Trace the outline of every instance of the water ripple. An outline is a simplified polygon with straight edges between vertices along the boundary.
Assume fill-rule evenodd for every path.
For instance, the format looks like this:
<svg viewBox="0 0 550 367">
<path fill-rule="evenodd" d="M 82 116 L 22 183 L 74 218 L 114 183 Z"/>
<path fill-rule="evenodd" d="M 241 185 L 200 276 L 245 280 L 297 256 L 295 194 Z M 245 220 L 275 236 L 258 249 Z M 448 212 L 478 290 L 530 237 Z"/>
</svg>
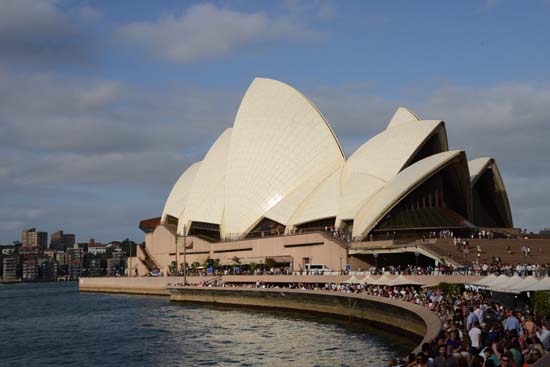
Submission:
<svg viewBox="0 0 550 367">
<path fill-rule="evenodd" d="M 21 366 L 51 366 L 68 365 L 91 366 L 247 366 L 284 364 L 286 366 L 384 366 L 390 358 L 406 355 L 415 346 L 412 341 L 357 322 L 341 321 L 333 318 L 283 312 L 209 307 L 171 303 L 165 298 L 121 295 L 79 293 L 75 283 L 5 285 L 0 291 L 0 365 Z"/>
</svg>

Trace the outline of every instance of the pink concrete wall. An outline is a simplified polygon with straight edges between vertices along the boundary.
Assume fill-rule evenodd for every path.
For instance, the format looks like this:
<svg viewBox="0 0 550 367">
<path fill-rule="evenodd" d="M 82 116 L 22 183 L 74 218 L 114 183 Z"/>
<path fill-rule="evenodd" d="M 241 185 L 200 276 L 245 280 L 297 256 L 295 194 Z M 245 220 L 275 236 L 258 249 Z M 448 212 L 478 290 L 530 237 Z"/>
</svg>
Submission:
<svg viewBox="0 0 550 367">
<path fill-rule="evenodd" d="M 322 264 L 335 271 L 339 271 L 348 262 L 347 251 L 337 242 L 318 233 L 311 233 L 288 236 L 270 237 L 230 242 L 210 243 L 198 237 L 190 236 L 186 238 L 187 248 L 187 264 L 195 262 L 203 263 L 209 257 L 213 259 L 220 259 L 220 263 L 230 265 L 235 256 L 240 259 L 242 264 L 252 262 L 263 263 L 266 257 L 277 256 L 289 256 L 294 259 L 293 264 L 296 272 L 303 263 L 305 258 L 309 258 L 309 262 L 313 264 Z M 146 246 L 161 267 L 162 271 L 167 272 L 169 264 L 175 260 L 175 250 L 175 237 L 165 226 L 158 226 L 154 232 L 146 235 Z M 179 251 L 178 262 L 183 264 L 183 238 L 178 238 L 178 247 Z M 319 244 L 314 246 L 308 246 L 292 247 L 301 244 Z"/>
</svg>

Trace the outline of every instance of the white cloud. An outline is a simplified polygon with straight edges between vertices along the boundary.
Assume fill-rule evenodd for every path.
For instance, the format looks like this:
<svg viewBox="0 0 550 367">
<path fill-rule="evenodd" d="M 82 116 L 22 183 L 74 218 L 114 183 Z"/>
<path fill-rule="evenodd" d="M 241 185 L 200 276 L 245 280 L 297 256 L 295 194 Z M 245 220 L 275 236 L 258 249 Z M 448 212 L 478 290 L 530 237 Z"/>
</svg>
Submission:
<svg viewBox="0 0 550 367">
<path fill-rule="evenodd" d="M 184 148 L 188 150 L 200 149 L 212 139 L 214 134 L 219 133 L 232 124 L 233 117 L 241 92 L 235 93 L 211 90 L 184 85 L 173 86 L 164 90 L 143 90 L 115 80 L 61 79 L 43 73 L 13 74 L 0 71 L 0 144 L 5 149 L 28 151 L 41 154 L 58 153 L 100 154 L 145 151 L 166 152 Z"/>
<path fill-rule="evenodd" d="M 78 8 L 77 7 L 77 12 L 81 19 L 91 22 L 99 19 L 104 15 L 96 9 L 92 7 L 87 2 L 83 4 Z"/>
<path fill-rule="evenodd" d="M 146 90 L 115 80 L 57 78 L 41 73 L 10 74 L 0 70 L 0 200 L 7 209 L 28 208 L 11 217 L 5 213 L 0 218 L 6 221 L 0 241 L 17 240 L 21 227 L 48 222 L 52 231 L 67 221 L 76 232 L 99 233 L 132 233 L 140 238 L 136 225 L 140 218 L 158 215 L 171 186 L 187 165 L 201 157 L 219 134 L 232 124 L 243 90 L 221 91 L 185 85 L 174 85 L 164 90 Z M 437 90 L 413 102 L 405 100 L 397 101 L 378 96 L 366 83 L 354 83 L 336 87 L 329 86 L 308 90 L 297 85 L 319 108 L 329 121 L 348 155 L 368 139 L 384 129 L 396 108 L 401 105 L 412 108 L 424 119 L 442 119 L 446 120 L 451 148 L 465 148 L 470 159 L 483 155 L 494 156 L 497 160 L 509 192 L 515 223 L 519 226 L 535 229 L 545 228 L 550 200 L 544 192 L 550 181 L 550 163 L 544 158 L 550 156 L 550 131 L 547 127 L 550 120 L 550 87 L 530 84 L 508 84 L 485 88 L 451 87 Z M 109 216 L 84 224 L 76 213 L 85 212 L 90 205 L 89 216 L 102 216 L 107 209 Z M 113 228 L 107 220 L 127 220 L 124 227 Z M 48 210 L 35 217 L 28 216 L 34 206 Z"/>
<path fill-rule="evenodd" d="M 550 226 L 548 218 L 550 199 L 545 191 L 550 182 L 550 161 L 545 158 L 550 156 L 550 129 L 550 86 L 516 83 L 497 85 L 492 87 L 480 88 L 454 86 L 435 90 L 419 100 L 409 101 L 394 101 L 378 97 L 374 93 L 347 85 L 337 88 L 321 88 L 307 93 L 331 123 L 348 156 L 365 141 L 385 128 L 397 106 L 409 107 L 424 119 L 445 119 L 450 149 L 465 149 L 469 160 L 481 156 L 490 156 L 496 159 L 508 190 L 515 226 L 536 230 Z"/>
<path fill-rule="evenodd" d="M 91 41 L 87 34 L 63 12 L 58 7 L 59 0 L 2 0 L 0 14 L 0 58 L 2 62 L 12 62 L 38 65 L 54 63 L 89 63 L 92 56 Z"/>
<path fill-rule="evenodd" d="M 307 1 L 297 0 L 283 0 L 281 3 L 283 8 L 287 11 L 290 16 L 296 19 L 300 19 L 317 18 L 324 20 L 332 18 L 334 14 L 334 10 L 332 2 L 328 0 L 311 0 Z"/>
<path fill-rule="evenodd" d="M 302 24 L 292 19 L 288 16 L 272 16 L 264 12 L 246 13 L 222 8 L 209 4 L 199 4 L 189 8 L 180 16 L 167 15 L 154 22 L 133 22 L 120 27 L 117 33 L 119 38 L 122 42 L 142 47 L 156 57 L 165 59 L 175 63 L 190 63 L 215 57 L 233 52 L 238 48 L 283 39 L 297 40 L 318 38 L 321 34 L 307 28 Z"/>
<path fill-rule="evenodd" d="M 122 93 L 122 86 L 120 82 L 116 81 L 103 81 L 81 91 L 80 92 L 78 97 L 80 102 L 82 106 L 87 107 L 95 107 L 114 102 L 121 97 Z"/>
</svg>

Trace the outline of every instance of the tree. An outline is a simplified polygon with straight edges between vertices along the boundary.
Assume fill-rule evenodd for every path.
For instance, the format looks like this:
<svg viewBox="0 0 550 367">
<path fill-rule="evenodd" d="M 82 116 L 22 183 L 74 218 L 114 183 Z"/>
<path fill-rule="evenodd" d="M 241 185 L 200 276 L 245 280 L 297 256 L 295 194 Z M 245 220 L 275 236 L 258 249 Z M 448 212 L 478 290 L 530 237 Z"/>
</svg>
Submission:
<svg viewBox="0 0 550 367">
<path fill-rule="evenodd" d="M 535 313 L 539 319 L 543 319 L 550 320 L 550 291 L 538 291 L 533 295 L 532 301 Z"/>
<path fill-rule="evenodd" d="M 265 260 L 265 267 L 269 269 L 272 268 L 276 267 L 278 265 L 276 261 L 272 258 L 268 257 Z"/>
<path fill-rule="evenodd" d="M 442 290 L 445 294 L 449 295 L 456 294 L 460 294 L 460 285 L 443 282 L 442 282 L 437 285 L 433 287 L 429 287 L 433 289 L 438 289 Z"/>
</svg>

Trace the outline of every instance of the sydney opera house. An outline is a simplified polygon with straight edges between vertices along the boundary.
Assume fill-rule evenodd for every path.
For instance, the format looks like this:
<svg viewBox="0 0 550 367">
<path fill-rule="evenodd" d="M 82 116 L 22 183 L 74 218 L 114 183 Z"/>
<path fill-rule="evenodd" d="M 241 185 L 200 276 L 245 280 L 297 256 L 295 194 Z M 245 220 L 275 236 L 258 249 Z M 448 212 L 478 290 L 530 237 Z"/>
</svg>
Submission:
<svg viewBox="0 0 550 367">
<path fill-rule="evenodd" d="M 513 228 L 512 216 L 504 184 L 494 158 L 482 157 L 468 161 L 464 150 L 449 150 L 444 120 L 423 120 L 410 110 L 399 107 L 385 129 L 362 145 L 351 156 L 346 157 L 335 134 L 327 120 L 310 100 L 291 86 L 271 79 L 258 78 L 253 81 L 242 100 L 233 125 L 220 135 L 201 161 L 194 163 L 183 172 L 173 187 L 166 201 L 161 217 L 141 221 L 140 227 L 146 234 L 146 244 L 142 251 L 143 272 L 147 270 L 146 261 L 153 262 L 161 269 L 177 259 L 177 254 L 183 252 L 182 237 L 186 237 L 187 261 L 203 263 L 206 258 L 219 259 L 222 265 L 238 257 L 241 263 L 262 262 L 269 258 L 296 269 L 310 263 L 319 263 L 333 269 L 342 268 L 342 262 L 350 263 L 349 253 L 350 243 L 373 240 L 389 235 L 415 239 L 427 233 L 447 229 L 463 233 L 479 228 Z M 330 238 L 335 230 L 338 234 L 337 239 Z"/>
</svg>

